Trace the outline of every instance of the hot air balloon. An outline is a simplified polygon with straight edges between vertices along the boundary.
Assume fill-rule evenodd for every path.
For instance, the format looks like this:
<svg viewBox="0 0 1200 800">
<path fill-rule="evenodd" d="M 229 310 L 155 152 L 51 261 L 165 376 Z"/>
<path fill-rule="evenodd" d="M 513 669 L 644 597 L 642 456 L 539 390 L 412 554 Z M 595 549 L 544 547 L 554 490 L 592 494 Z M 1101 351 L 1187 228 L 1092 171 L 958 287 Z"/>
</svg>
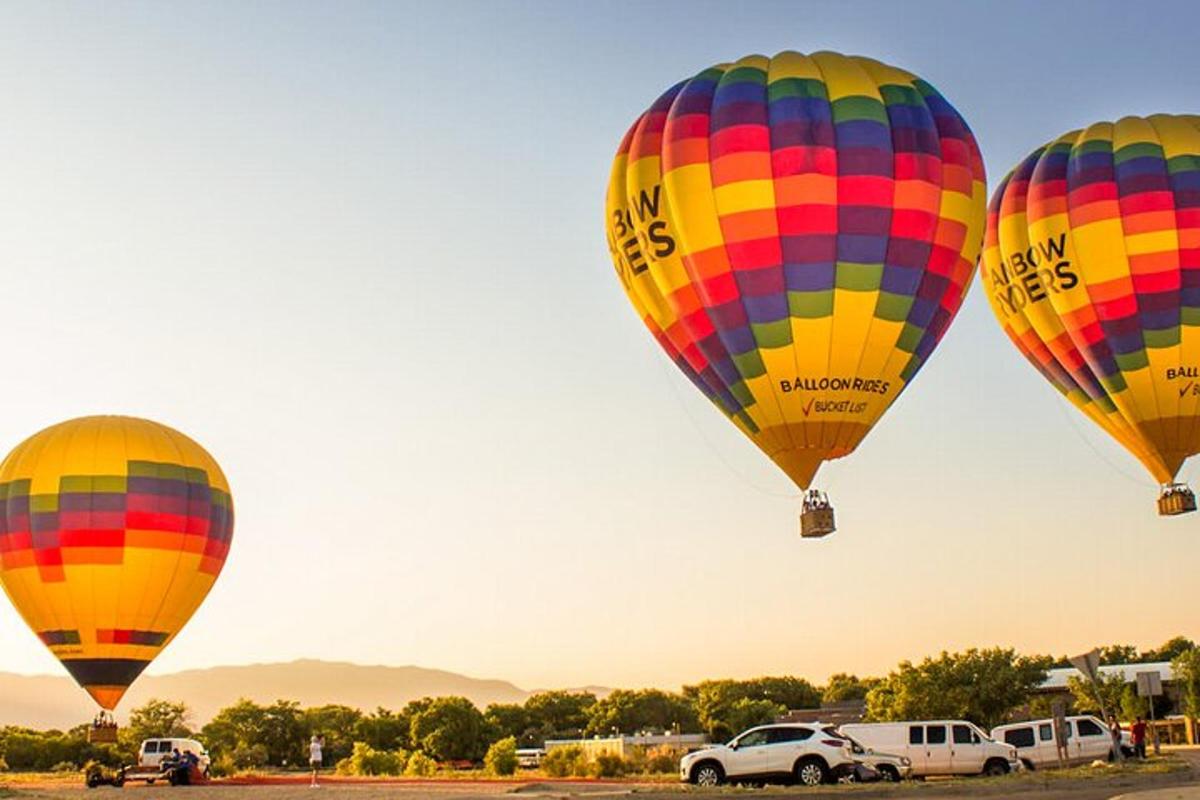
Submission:
<svg viewBox="0 0 1200 800">
<path fill-rule="evenodd" d="M 112 711 L 130 685 L 183 627 L 209 592 L 225 561 L 232 535 L 233 509 L 229 487 L 218 464 L 198 443 L 165 425 L 131 417 L 95 416 L 66 421 L 41 431 L 15 447 L 0 466 L 0 583 L 27 624 L 103 710 Z"/>
<path fill-rule="evenodd" d="M 1157 115 L 1146 118 L 1128 117 L 1068 133 L 1031 153 L 998 186 L 989 205 L 982 277 L 992 309 L 1009 339 L 1057 390 L 1138 459 L 1160 484 L 1159 511 L 1166 516 L 1196 510 L 1194 493 L 1175 479 L 1185 459 L 1200 451 L 1200 117 Z"/>
<path fill-rule="evenodd" d="M 606 201 L 606 234 L 615 270 L 632 305 L 672 360 L 717 407 L 805 492 L 801 535 L 822 536 L 834 530 L 832 508 L 810 484 L 822 462 L 851 454 L 925 363 L 952 321 L 971 281 L 983 234 L 986 197 L 984 170 L 977 143 L 962 118 L 930 84 L 907 72 L 858 55 L 781 53 L 771 58 L 755 55 L 708 69 L 670 88 L 637 119 L 624 138 L 613 161 Z"/>
</svg>

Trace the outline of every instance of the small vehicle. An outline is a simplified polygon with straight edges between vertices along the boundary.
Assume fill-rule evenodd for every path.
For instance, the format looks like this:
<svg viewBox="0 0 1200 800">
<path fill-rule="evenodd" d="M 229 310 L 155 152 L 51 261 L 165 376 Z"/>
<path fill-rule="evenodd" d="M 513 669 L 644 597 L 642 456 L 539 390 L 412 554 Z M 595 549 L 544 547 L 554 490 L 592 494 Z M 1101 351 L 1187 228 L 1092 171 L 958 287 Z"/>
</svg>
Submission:
<svg viewBox="0 0 1200 800">
<path fill-rule="evenodd" d="M 886 782 L 896 782 L 913 778 L 912 762 L 908 757 L 878 752 L 870 748 L 864 747 L 861 743 L 833 728 L 825 728 L 826 733 L 847 739 L 850 743 L 852 753 L 855 759 L 878 775 L 877 779 Z M 858 782 L 869 782 L 860 776 L 854 778 Z"/>
<path fill-rule="evenodd" d="M 526 769 L 535 769 L 541 766 L 542 760 L 546 756 L 546 751 L 541 748 L 519 748 L 516 752 L 518 767 Z"/>
<path fill-rule="evenodd" d="M 728 782 L 793 782 L 801 785 L 812 786 L 834 782 L 850 774 L 857 765 L 848 739 L 827 733 L 828 726 L 820 724 L 783 723 L 752 728 L 740 734 L 727 744 L 707 747 L 687 754 L 680 760 L 680 780 L 702 786 L 713 786 Z"/>
<path fill-rule="evenodd" d="M 192 738 L 158 738 L 144 740 L 139 748 L 138 761 L 138 769 L 145 769 L 149 768 L 158 769 L 164 760 L 169 759 L 176 749 L 182 754 L 189 751 L 195 754 L 199 760 L 199 769 L 201 773 L 207 774 L 210 766 L 210 757 L 203 744 Z"/>
<path fill-rule="evenodd" d="M 910 759 L 913 777 L 944 775 L 1002 775 L 1023 769 L 1015 747 L 994 741 L 974 724 L 964 720 L 933 720 L 889 723 L 858 723 L 841 725 L 840 732 L 856 741 L 865 749 L 889 753 Z"/>
<path fill-rule="evenodd" d="M 992 738 L 1015 747 L 1024 766 L 1030 770 L 1058 766 L 1059 762 L 1054 719 L 1039 719 L 1025 722 L 1006 724 L 992 729 Z M 1066 716 L 1066 760 L 1069 765 L 1113 759 L 1111 733 L 1098 717 L 1087 715 Z M 1126 756 L 1134 754 L 1132 738 L 1128 731 L 1121 731 L 1121 749 Z"/>
</svg>

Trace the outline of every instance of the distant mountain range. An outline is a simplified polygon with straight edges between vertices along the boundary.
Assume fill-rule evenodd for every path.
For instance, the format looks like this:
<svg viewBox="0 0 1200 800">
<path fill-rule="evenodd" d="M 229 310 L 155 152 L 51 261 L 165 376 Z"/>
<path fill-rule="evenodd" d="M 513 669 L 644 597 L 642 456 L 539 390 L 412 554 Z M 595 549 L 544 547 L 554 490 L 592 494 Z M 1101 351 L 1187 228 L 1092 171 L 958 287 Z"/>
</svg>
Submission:
<svg viewBox="0 0 1200 800">
<path fill-rule="evenodd" d="M 220 709 L 244 697 L 265 704 L 279 699 L 296 700 L 304 707 L 335 703 L 370 711 L 378 707 L 397 709 L 415 699 L 428 696 L 458 695 L 466 697 L 481 708 L 492 703 L 521 703 L 532 693 L 506 681 L 477 679 L 446 671 L 410 666 L 364 666 L 350 663 L 315 660 L 301 660 L 290 662 L 190 670 L 164 675 L 142 675 L 122 701 L 118 720 L 151 697 L 186 702 L 192 711 L 192 723 L 199 726 L 212 718 Z M 68 676 L 29 676 L 0 672 L 0 725 L 20 725 L 40 729 L 66 729 L 90 720 L 97 710 L 91 700 Z M 591 691 L 602 696 L 612 690 L 602 687 L 585 687 L 577 691 Z"/>
</svg>

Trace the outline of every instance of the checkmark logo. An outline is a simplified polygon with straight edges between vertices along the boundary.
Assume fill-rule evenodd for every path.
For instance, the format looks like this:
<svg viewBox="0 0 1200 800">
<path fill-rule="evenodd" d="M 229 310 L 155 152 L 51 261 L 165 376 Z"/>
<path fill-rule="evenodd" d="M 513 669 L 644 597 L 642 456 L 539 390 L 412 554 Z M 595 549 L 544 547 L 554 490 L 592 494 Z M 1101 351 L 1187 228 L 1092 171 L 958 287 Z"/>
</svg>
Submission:
<svg viewBox="0 0 1200 800">
<path fill-rule="evenodd" d="M 1180 398 L 1186 396 L 1191 389 L 1194 382 L 1189 381 L 1187 385 L 1182 389 L 1181 389 L 1179 394 Z"/>
<path fill-rule="evenodd" d="M 805 417 L 809 416 L 815 402 L 815 397 L 810 399 L 808 403 L 801 409 Z"/>
</svg>

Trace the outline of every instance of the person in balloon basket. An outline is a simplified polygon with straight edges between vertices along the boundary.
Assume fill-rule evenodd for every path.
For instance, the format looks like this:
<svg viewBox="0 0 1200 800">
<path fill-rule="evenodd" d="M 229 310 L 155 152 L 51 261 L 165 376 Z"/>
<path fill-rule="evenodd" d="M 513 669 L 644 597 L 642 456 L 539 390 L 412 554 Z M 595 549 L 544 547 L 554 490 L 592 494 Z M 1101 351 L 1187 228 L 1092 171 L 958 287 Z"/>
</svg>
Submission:
<svg viewBox="0 0 1200 800">
<path fill-rule="evenodd" d="M 311 787 L 318 787 L 318 775 L 322 765 L 323 757 L 323 749 L 325 742 L 324 736 L 319 734 L 314 734 L 311 739 L 310 744 L 310 765 L 312 769 L 312 778 Z"/>
</svg>

